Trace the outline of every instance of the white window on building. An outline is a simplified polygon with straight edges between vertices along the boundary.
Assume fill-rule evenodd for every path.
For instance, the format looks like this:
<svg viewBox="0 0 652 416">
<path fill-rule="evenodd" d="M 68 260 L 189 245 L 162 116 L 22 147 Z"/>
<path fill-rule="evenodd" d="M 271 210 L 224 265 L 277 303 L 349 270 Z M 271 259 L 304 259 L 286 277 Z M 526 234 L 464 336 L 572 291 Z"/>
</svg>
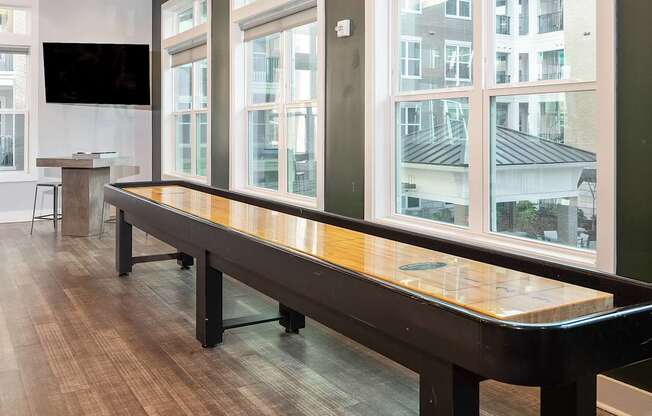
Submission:
<svg viewBox="0 0 652 416">
<path fill-rule="evenodd" d="M 407 13 L 421 14 L 422 12 L 422 0 L 402 0 L 402 12 Z"/>
<path fill-rule="evenodd" d="M 418 103 L 414 105 L 406 104 L 401 108 L 401 119 L 400 128 L 404 137 L 418 132 L 421 128 L 421 107 Z"/>
<path fill-rule="evenodd" d="M 462 82 L 471 82 L 471 43 L 447 40 L 445 43 L 446 62 L 445 63 L 445 77 L 446 81 L 452 81 L 454 84 L 449 86 L 460 86 Z"/>
<path fill-rule="evenodd" d="M 278 21 L 245 31 L 246 81 L 244 87 L 245 93 L 246 134 L 240 135 L 246 143 L 245 150 L 247 157 L 243 166 L 235 166 L 246 171 L 246 178 L 240 186 L 246 191 L 274 198 L 291 199 L 308 204 L 315 204 L 318 196 L 318 179 L 321 162 L 318 158 L 318 148 L 322 139 L 319 126 L 319 98 L 321 91 L 319 80 L 319 40 L 315 9 L 310 9 L 295 17 L 289 16 Z"/>
<path fill-rule="evenodd" d="M 479 0 L 465 3 L 470 21 L 446 18 L 445 26 L 431 17 L 442 8 L 423 1 L 421 16 L 406 16 L 398 0 L 375 1 L 373 33 L 367 33 L 376 53 L 367 76 L 374 87 L 369 94 L 370 144 L 366 165 L 370 176 L 367 219 L 535 257 L 553 258 L 561 262 L 613 272 L 615 225 L 609 214 L 614 212 L 614 161 L 615 1 L 580 0 L 569 2 L 547 0 L 545 7 L 524 0 L 492 1 L 483 9 Z M 428 70 L 421 82 L 404 82 L 407 54 L 405 36 L 420 36 L 431 66 L 438 67 L 431 50 L 441 49 L 444 68 L 435 79 Z M 497 5 L 504 16 L 523 15 L 522 22 L 505 24 L 503 32 L 532 24 L 531 28 L 506 36 L 496 32 Z M 446 16 L 460 16 L 461 1 L 446 0 Z M 394 112 L 395 129 L 386 129 L 387 111 Z M 390 37 L 385 36 L 385 27 L 398 20 Z M 411 131 L 418 110 L 419 132 Z M 538 42 L 522 42 L 525 35 L 538 38 Z M 401 48 L 401 53 L 383 53 Z M 540 12 L 539 24 L 532 22 Z M 600 46 L 596 42 L 596 33 L 600 34 Z M 476 48 L 479 40 L 486 48 Z M 395 12 L 398 18 L 386 17 Z M 386 160 L 394 164 L 388 169 Z"/>
<path fill-rule="evenodd" d="M 37 42 L 30 33 L 33 17 L 31 9 L 25 8 L 0 7 L 0 181 L 25 180 L 34 176 L 36 172 L 35 168 L 30 161 L 34 159 L 34 143 L 35 139 L 28 129 L 28 123 L 30 111 L 35 105 L 34 93 L 31 87 L 31 83 L 36 77 L 34 73 L 37 67 L 32 51 Z"/>
<path fill-rule="evenodd" d="M 460 18 L 465 19 L 471 19 L 471 0 L 446 0 L 445 13 L 446 17 Z"/>
<path fill-rule="evenodd" d="M 406 36 L 401 36 L 400 53 L 401 67 L 400 69 L 402 78 L 409 79 L 420 79 L 422 76 L 422 41 L 420 37 Z"/>
<path fill-rule="evenodd" d="M 194 33 L 191 43 L 184 40 L 177 42 L 175 35 L 163 41 L 164 57 L 162 64 L 164 77 L 163 84 L 162 172 L 164 177 L 178 177 L 207 183 L 209 174 L 209 81 L 209 64 L 207 43 L 207 30 L 200 30 Z M 163 7 L 163 16 L 173 16 L 176 28 L 185 31 L 193 29 L 208 19 L 208 6 L 206 0 L 167 2 Z"/>
<path fill-rule="evenodd" d="M 162 17 L 163 15 L 164 38 L 169 38 L 188 31 L 200 26 L 208 21 L 208 0 L 171 0 L 162 6 L 163 10 Z"/>
</svg>

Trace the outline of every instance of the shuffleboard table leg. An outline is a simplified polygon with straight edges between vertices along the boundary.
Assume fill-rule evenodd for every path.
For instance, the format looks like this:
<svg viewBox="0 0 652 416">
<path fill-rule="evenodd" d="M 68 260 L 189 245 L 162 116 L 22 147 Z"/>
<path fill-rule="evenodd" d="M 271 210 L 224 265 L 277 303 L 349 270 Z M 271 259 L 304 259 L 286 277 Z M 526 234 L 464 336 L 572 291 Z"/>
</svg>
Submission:
<svg viewBox="0 0 652 416">
<path fill-rule="evenodd" d="M 420 374 L 420 416 L 452 416 L 479 415 L 479 389 L 480 377 L 466 370 L 449 363 L 433 360 L 425 365 Z"/>
<path fill-rule="evenodd" d="M 126 222 L 124 218 L 125 214 L 123 210 L 118 210 L 116 218 L 116 268 L 119 275 L 126 275 L 132 271 L 132 258 L 133 254 L 132 249 L 132 225 Z"/>
<path fill-rule="evenodd" d="M 574 416 L 595 416 L 597 404 L 596 381 L 596 375 L 586 376 L 572 383 L 559 386 L 545 386 L 541 388 L 541 416 L 563 415 Z"/>
<path fill-rule="evenodd" d="M 182 252 L 178 252 L 178 256 L 177 263 L 183 270 L 187 270 L 188 268 L 194 264 L 194 258 Z"/>
<path fill-rule="evenodd" d="M 279 320 L 280 325 L 284 327 L 286 332 L 295 334 L 299 333 L 299 330 L 305 328 L 305 316 L 302 314 L 282 304 L 279 304 L 279 313 L 281 317 L 280 322 Z"/>
<path fill-rule="evenodd" d="M 223 276 L 221 272 L 210 267 L 208 263 L 208 257 L 205 252 L 197 258 L 196 277 L 196 337 L 202 344 L 203 348 L 210 348 L 214 347 L 222 342 L 223 328 L 222 314 L 223 294 Z"/>
</svg>

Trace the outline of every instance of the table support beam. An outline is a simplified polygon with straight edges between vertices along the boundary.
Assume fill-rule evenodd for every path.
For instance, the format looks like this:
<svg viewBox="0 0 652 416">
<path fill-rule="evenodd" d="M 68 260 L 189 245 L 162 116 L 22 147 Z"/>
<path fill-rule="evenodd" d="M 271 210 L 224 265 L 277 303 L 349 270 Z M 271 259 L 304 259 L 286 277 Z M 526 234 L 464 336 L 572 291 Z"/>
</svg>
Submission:
<svg viewBox="0 0 652 416">
<path fill-rule="evenodd" d="M 282 304 L 279 304 L 279 313 L 281 317 L 279 324 L 285 328 L 286 333 L 291 333 L 298 334 L 300 329 L 305 328 L 305 316 L 302 314 Z"/>
<path fill-rule="evenodd" d="M 452 416 L 479 415 L 479 389 L 480 377 L 450 363 L 445 363 L 433 358 L 424 365 L 424 369 L 420 373 L 420 416 Z"/>
<path fill-rule="evenodd" d="M 223 326 L 222 316 L 223 304 L 223 277 L 222 272 L 214 269 L 209 266 L 207 253 L 203 252 L 197 259 L 196 274 L 196 337 L 202 344 L 203 348 L 210 348 L 214 347 L 222 342 Z"/>
<path fill-rule="evenodd" d="M 541 388 L 541 416 L 563 415 L 572 416 L 596 416 L 597 393 L 596 392 L 597 385 L 596 375 L 590 375 L 582 378 L 572 383 L 559 386 L 545 386 Z"/>
<path fill-rule="evenodd" d="M 116 268 L 119 275 L 125 275 L 131 272 L 133 263 L 132 260 L 132 238 L 133 226 L 125 221 L 125 214 L 123 210 L 118 210 L 116 218 Z"/>
</svg>

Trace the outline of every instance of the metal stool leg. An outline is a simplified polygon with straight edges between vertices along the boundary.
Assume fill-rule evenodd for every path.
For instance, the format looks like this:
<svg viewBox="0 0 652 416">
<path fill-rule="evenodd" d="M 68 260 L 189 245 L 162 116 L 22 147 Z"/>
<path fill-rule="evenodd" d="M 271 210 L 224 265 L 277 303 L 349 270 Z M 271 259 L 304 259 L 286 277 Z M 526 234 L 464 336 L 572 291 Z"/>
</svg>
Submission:
<svg viewBox="0 0 652 416">
<path fill-rule="evenodd" d="M 53 212 L 53 216 L 54 228 L 56 234 L 58 227 L 58 186 L 54 186 L 54 193 Z"/>
<path fill-rule="evenodd" d="M 38 191 L 38 186 L 36 186 L 35 191 L 34 201 L 33 208 L 33 213 L 32 217 L 31 226 L 30 235 L 33 235 L 33 231 L 35 218 L 35 210 L 37 201 Z"/>
<path fill-rule="evenodd" d="M 102 205 L 101 216 L 100 233 L 99 238 L 101 241 L 104 232 L 105 214 L 106 201 L 105 203 L 104 201 Z"/>
</svg>

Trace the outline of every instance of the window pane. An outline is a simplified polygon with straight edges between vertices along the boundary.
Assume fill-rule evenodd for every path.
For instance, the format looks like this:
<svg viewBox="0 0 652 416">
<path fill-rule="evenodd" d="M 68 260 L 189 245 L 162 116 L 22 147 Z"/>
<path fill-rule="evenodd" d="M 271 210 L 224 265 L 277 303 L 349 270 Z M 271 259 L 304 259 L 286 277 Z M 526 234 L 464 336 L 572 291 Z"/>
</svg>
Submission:
<svg viewBox="0 0 652 416">
<path fill-rule="evenodd" d="M 0 117 L 0 171 L 21 171 L 25 169 L 25 114 L 2 114 Z"/>
<path fill-rule="evenodd" d="M 28 32 L 28 11 L 24 9 L 4 8 L 0 8 L 0 32 L 6 33 L 27 34 Z"/>
<path fill-rule="evenodd" d="M 496 23 L 494 38 L 495 51 L 497 56 L 496 83 L 511 83 L 546 80 L 559 80 L 590 81 L 595 80 L 596 68 L 596 1 L 579 1 L 541 0 L 534 2 L 530 0 L 494 0 Z M 499 66 L 498 55 L 510 53 L 510 58 L 505 65 Z M 518 20 L 518 32 L 510 22 Z"/>
<path fill-rule="evenodd" d="M 177 22 L 176 33 L 180 33 L 188 30 L 192 28 L 194 24 L 193 19 L 193 6 L 191 3 L 189 7 L 177 13 Z"/>
<path fill-rule="evenodd" d="M 189 114 L 184 114 L 174 116 L 175 128 L 175 145 L 176 149 L 175 154 L 175 168 L 176 172 L 191 175 L 191 115 Z"/>
<path fill-rule="evenodd" d="M 199 24 L 202 24 L 208 21 L 208 15 L 207 0 L 201 0 L 199 4 Z"/>
<path fill-rule="evenodd" d="M 595 249 L 597 239 L 596 232 L 597 213 L 596 208 L 596 92 L 570 92 L 562 93 L 497 97 L 492 102 L 492 179 L 491 188 L 492 210 L 492 230 L 501 233 L 574 247 Z"/>
<path fill-rule="evenodd" d="M 402 122 L 397 127 L 397 175 L 396 182 L 397 190 L 396 211 L 401 214 L 437 221 L 466 226 L 468 222 L 468 122 L 469 102 L 466 98 L 399 103 L 397 107 L 398 113 L 396 119 Z"/>
<path fill-rule="evenodd" d="M 318 57 L 317 44 L 317 26 L 315 22 L 307 25 L 295 28 L 290 31 L 291 53 L 292 64 L 291 81 L 291 100 L 313 100 L 317 98 L 317 61 Z"/>
<path fill-rule="evenodd" d="M 207 166 L 208 136 L 208 113 L 201 113 L 196 115 L 196 175 L 204 177 L 207 175 Z"/>
<path fill-rule="evenodd" d="M 249 93 L 249 102 L 253 104 L 268 103 L 275 102 L 279 93 L 279 83 L 281 67 L 280 56 L 280 34 L 274 34 L 261 38 L 255 39 L 249 42 L 249 83 L 248 87 Z"/>
<path fill-rule="evenodd" d="M 175 111 L 188 111 L 192 109 L 192 72 L 193 68 L 192 64 L 187 64 L 185 65 L 179 66 L 173 69 L 174 87 L 174 105 Z"/>
<path fill-rule="evenodd" d="M 208 63 L 207 59 L 205 59 L 195 63 L 195 83 L 196 87 L 195 98 L 195 109 L 204 109 L 208 108 Z"/>
<path fill-rule="evenodd" d="M 450 0 L 445 2 L 422 2 L 422 13 L 418 14 L 405 11 L 400 12 L 399 31 L 399 40 L 401 51 L 401 58 L 396 73 L 400 74 L 399 87 L 400 91 L 414 91 L 471 85 L 470 63 L 472 59 L 473 23 L 470 17 L 470 2 Z M 406 43 L 405 38 L 420 39 Z M 456 47 L 447 47 L 451 42 L 455 43 Z M 461 45 L 464 49 L 460 51 L 457 45 Z M 460 72 L 460 64 L 465 65 Z"/>
<path fill-rule="evenodd" d="M 249 161 L 248 165 L 249 173 L 249 185 L 270 189 L 278 190 L 278 151 L 278 113 L 273 110 L 260 110 L 249 112 L 248 119 L 248 123 Z"/>
<path fill-rule="evenodd" d="M 311 197 L 316 197 L 316 160 L 315 149 L 317 126 L 317 108 L 309 107 L 311 108 L 292 109 L 287 112 L 287 125 L 288 133 L 287 137 L 288 155 L 288 192 Z"/>
</svg>

